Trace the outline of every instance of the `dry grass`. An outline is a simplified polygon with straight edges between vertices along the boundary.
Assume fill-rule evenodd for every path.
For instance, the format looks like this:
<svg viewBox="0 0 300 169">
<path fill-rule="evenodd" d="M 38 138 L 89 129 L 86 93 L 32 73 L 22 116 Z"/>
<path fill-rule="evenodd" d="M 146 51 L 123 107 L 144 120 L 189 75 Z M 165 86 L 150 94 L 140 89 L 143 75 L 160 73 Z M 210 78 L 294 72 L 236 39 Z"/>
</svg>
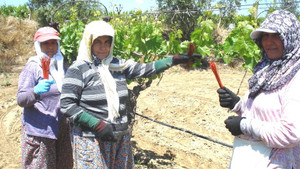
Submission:
<svg viewBox="0 0 300 169">
<path fill-rule="evenodd" d="M 29 57 L 29 56 L 34 55 L 33 38 L 34 34 L 37 29 L 37 22 L 30 20 L 23 20 L 13 17 L 6 17 L 0 16 L 0 69 L 0 73 L 13 71 L 12 67 L 18 63 L 25 63 Z"/>
<path fill-rule="evenodd" d="M 224 42 L 228 36 L 230 34 L 231 30 L 226 29 L 221 26 L 220 27 L 216 27 L 213 33 L 215 37 L 215 43 L 220 44 L 224 43 Z"/>
</svg>

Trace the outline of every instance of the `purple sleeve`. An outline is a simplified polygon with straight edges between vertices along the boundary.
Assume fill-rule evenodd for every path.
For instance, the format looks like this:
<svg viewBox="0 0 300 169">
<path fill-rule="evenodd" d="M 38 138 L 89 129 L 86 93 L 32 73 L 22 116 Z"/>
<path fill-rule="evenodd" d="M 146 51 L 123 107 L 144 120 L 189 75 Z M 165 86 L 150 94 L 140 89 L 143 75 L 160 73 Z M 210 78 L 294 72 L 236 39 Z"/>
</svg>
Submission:
<svg viewBox="0 0 300 169">
<path fill-rule="evenodd" d="M 24 107 L 29 107 L 36 103 L 37 100 L 34 94 L 34 88 L 36 85 L 39 79 L 42 78 L 41 74 L 42 74 L 41 70 L 38 64 L 33 62 L 28 62 L 30 63 L 27 63 L 20 74 L 18 83 L 17 102 L 19 106 Z"/>
</svg>

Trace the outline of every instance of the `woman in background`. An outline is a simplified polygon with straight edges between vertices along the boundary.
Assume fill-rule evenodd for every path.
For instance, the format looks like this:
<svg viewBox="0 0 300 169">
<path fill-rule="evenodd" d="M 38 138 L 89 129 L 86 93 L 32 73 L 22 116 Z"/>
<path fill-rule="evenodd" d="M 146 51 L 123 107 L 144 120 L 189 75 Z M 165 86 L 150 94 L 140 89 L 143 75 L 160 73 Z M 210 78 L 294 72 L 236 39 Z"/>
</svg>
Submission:
<svg viewBox="0 0 300 169">
<path fill-rule="evenodd" d="M 225 121 L 226 127 L 235 136 L 233 155 L 230 166 L 232 169 L 249 168 L 263 168 L 300 169 L 300 111 L 299 113 L 300 100 L 300 24 L 297 18 L 292 13 L 282 10 L 278 10 L 271 13 L 265 20 L 258 29 L 254 30 L 250 36 L 262 51 L 262 60 L 255 66 L 253 75 L 249 80 L 249 89 L 245 96 L 241 99 L 225 87 L 218 90 L 221 107 L 226 107 L 237 113 L 237 116 L 231 116 Z"/>
<path fill-rule="evenodd" d="M 55 169 L 53 168 L 70 169 L 73 167 L 72 154 L 68 128 L 68 126 L 60 111 L 60 98 L 62 83 L 66 69 L 63 63 L 63 57 L 60 51 L 59 42 L 60 38 L 57 31 L 51 27 L 41 27 L 36 33 L 34 37 L 34 46 L 37 55 L 29 58 L 19 77 L 17 97 L 17 102 L 19 106 L 23 107 L 23 113 L 21 118 L 22 126 L 21 150 L 22 152 L 22 168 L 34 168 Z M 49 72 L 49 78 L 44 80 L 41 59 L 45 57 L 50 59 Z"/>
</svg>

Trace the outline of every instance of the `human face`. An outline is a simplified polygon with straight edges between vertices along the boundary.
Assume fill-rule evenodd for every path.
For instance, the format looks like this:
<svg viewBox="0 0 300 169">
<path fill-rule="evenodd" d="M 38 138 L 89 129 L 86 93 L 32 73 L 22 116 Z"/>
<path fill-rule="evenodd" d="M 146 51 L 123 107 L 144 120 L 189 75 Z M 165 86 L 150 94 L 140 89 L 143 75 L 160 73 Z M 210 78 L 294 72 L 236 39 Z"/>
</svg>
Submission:
<svg viewBox="0 0 300 169">
<path fill-rule="evenodd" d="M 262 46 L 267 55 L 269 59 L 274 60 L 281 58 L 283 54 L 283 44 L 278 33 L 263 33 L 261 43 L 262 41 Z"/>
<path fill-rule="evenodd" d="M 93 43 L 92 46 L 92 50 L 93 54 L 97 56 L 98 58 L 102 60 L 106 58 L 109 54 L 111 46 L 112 40 L 113 39 L 109 36 L 101 36 L 97 38 L 96 38 Z"/>
<path fill-rule="evenodd" d="M 48 41 L 42 42 L 40 43 L 41 49 L 42 52 L 46 53 L 49 57 L 53 57 L 57 52 L 58 48 L 57 40 L 53 39 L 49 40 L 46 40 Z"/>
</svg>

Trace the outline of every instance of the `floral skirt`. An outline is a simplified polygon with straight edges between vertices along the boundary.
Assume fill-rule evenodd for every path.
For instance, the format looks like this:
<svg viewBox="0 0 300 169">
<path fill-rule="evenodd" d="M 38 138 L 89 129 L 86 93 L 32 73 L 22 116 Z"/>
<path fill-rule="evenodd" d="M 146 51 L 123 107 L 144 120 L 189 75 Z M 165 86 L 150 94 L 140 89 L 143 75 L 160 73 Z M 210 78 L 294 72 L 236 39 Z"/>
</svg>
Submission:
<svg viewBox="0 0 300 169">
<path fill-rule="evenodd" d="M 82 133 L 79 127 L 73 126 L 75 127 L 71 127 L 71 139 L 73 150 L 73 155 L 75 168 L 82 169 L 82 168 L 89 169 L 95 168 L 100 169 L 130 169 L 134 168 L 134 161 L 132 147 L 129 135 L 125 135 L 116 142 L 112 142 L 102 141 L 98 138 L 92 137 L 82 137 Z"/>
<path fill-rule="evenodd" d="M 22 168 L 43 169 L 73 169 L 73 163 L 71 143 L 69 135 L 69 128 L 66 121 L 61 121 L 60 128 L 60 132 L 57 140 L 53 139 L 46 138 L 33 136 L 26 134 L 26 127 L 22 125 L 22 135 L 21 142 L 22 158 L 21 160 Z"/>
</svg>

